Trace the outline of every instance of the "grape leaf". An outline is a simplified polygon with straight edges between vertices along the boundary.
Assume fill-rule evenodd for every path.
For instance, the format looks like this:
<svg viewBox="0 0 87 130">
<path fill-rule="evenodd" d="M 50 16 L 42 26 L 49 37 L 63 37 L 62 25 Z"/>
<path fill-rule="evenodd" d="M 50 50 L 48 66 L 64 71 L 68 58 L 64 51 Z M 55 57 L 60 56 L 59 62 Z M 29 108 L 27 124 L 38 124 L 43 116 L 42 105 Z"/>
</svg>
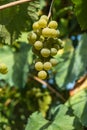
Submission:
<svg viewBox="0 0 87 130">
<path fill-rule="evenodd" d="M 80 78 L 80 76 L 82 76 L 86 73 L 87 63 L 87 58 L 86 60 L 87 54 L 87 43 L 86 45 L 87 41 L 87 34 L 84 34 L 81 36 L 81 40 L 79 41 L 78 46 L 75 50 L 75 51 L 67 53 L 68 54 L 64 54 L 60 57 L 59 62 L 59 63 L 56 68 L 57 68 L 56 71 L 57 69 L 57 74 L 55 78 L 56 80 L 56 82 L 60 88 L 64 89 L 67 88 L 71 89 L 74 85 L 76 80 Z"/>
<path fill-rule="evenodd" d="M 64 129 L 69 130 L 74 130 L 73 121 L 74 123 L 74 117 L 72 117 L 66 114 L 66 113 L 68 110 L 68 108 L 64 105 L 60 105 L 60 107 L 58 113 L 56 113 L 56 115 L 52 123 L 50 124 L 52 125 L 48 125 L 50 126 L 46 129 L 44 130 L 66 130 Z"/>
<path fill-rule="evenodd" d="M 79 121 L 83 124 L 82 125 L 87 127 L 87 113 L 86 115 L 87 111 L 87 89 L 83 89 L 85 90 L 82 90 L 69 99 L 66 103 L 66 105 L 72 108 L 73 109 L 73 113 L 74 113 L 77 118 L 78 116 Z"/>
<path fill-rule="evenodd" d="M 73 4 L 75 5 L 74 8 L 75 13 L 77 17 L 78 23 L 79 23 L 82 30 L 86 30 L 87 28 L 87 16 L 86 18 L 87 10 L 87 1 L 85 0 L 78 0 L 80 1 L 76 0 L 72 0 Z"/>
<path fill-rule="evenodd" d="M 40 130 L 40 128 L 48 122 L 46 119 L 44 119 L 41 113 L 36 112 L 32 114 L 28 120 L 28 123 L 25 129 L 26 130 Z"/>
</svg>

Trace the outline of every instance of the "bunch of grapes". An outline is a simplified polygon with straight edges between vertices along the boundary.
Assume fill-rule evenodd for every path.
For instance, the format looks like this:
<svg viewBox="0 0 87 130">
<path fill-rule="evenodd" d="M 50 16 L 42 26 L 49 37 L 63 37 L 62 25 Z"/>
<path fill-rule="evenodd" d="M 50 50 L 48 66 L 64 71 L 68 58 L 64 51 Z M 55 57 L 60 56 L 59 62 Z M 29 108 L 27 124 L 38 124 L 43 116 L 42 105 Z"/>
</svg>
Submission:
<svg viewBox="0 0 87 130">
<path fill-rule="evenodd" d="M 53 66 L 57 65 L 57 59 L 54 58 L 54 57 L 57 53 L 61 46 L 62 41 L 58 38 L 59 34 L 59 30 L 57 30 L 58 24 L 55 20 L 49 21 L 48 17 L 46 15 L 42 15 L 39 20 L 34 23 L 33 26 L 33 31 L 29 33 L 28 38 L 29 43 L 33 44 L 32 45 L 32 48 L 33 54 L 34 52 L 37 57 L 35 63 L 35 69 L 37 70 L 37 74 L 40 79 L 46 79 L 48 75 L 48 71 L 52 69 Z"/>
<path fill-rule="evenodd" d="M 8 72 L 8 68 L 7 67 L 4 63 L 0 63 L 0 73 L 2 74 L 6 74 Z"/>
</svg>

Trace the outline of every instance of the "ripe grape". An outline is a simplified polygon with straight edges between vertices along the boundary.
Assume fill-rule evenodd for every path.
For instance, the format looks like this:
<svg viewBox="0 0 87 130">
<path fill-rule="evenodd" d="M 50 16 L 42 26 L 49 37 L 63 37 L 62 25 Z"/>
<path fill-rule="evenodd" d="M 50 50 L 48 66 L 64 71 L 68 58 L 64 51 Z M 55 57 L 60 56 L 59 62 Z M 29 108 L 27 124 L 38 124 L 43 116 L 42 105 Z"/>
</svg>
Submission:
<svg viewBox="0 0 87 130">
<path fill-rule="evenodd" d="M 38 72 L 38 77 L 41 79 L 46 79 L 47 75 L 47 72 L 43 70 L 42 70 Z"/>
<path fill-rule="evenodd" d="M 44 42 L 45 38 L 41 35 L 39 40 L 43 42 Z"/>
<path fill-rule="evenodd" d="M 43 69 L 43 63 L 39 61 L 40 62 L 35 63 L 35 69 L 39 71 Z"/>
<path fill-rule="evenodd" d="M 58 25 L 59 24 L 55 21 L 50 21 L 48 25 L 49 28 L 56 29 Z"/>
<path fill-rule="evenodd" d="M 32 33 L 29 33 L 27 38 L 29 42 L 30 44 L 31 42 L 31 44 L 35 42 L 37 38 L 37 36 L 34 32 L 30 32 Z"/>
<path fill-rule="evenodd" d="M 49 62 L 45 62 L 43 66 L 44 69 L 46 70 L 50 70 L 52 68 L 52 64 Z"/>
<path fill-rule="evenodd" d="M 50 50 L 48 48 L 45 48 L 41 49 L 41 55 L 44 57 L 49 57 L 50 53 Z"/>
<path fill-rule="evenodd" d="M 50 29 L 47 27 L 42 30 L 42 35 L 45 37 L 49 37 L 50 35 Z"/>
<path fill-rule="evenodd" d="M 52 65 L 53 66 L 57 65 L 58 61 L 56 60 L 58 59 L 52 58 L 51 57 L 50 62 Z"/>
<path fill-rule="evenodd" d="M 7 66 L 3 63 L 1 63 L 0 66 L 0 73 L 5 74 L 9 71 L 8 70 Z"/>
<path fill-rule="evenodd" d="M 47 25 L 47 21 L 43 19 L 41 19 L 38 21 L 39 27 L 40 28 L 45 28 Z"/>
<path fill-rule="evenodd" d="M 39 29 L 39 25 L 38 22 L 34 22 L 36 23 L 33 23 L 33 30 L 35 30 Z"/>
<path fill-rule="evenodd" d="M 45 37 L 50 37 L 54 38 L 57 37 L 58 33 L 57 30 L 48 28 L 49 27 L 44 28 L 42 31 L 42 35 Z"/>
<path fill-rule="evenodd" d="M 50 50 L 51 54 L 51 56 L 53 56 L 57 54 L 57 49 L 55 48 L 51 48 L 51 52 Z"/>
<path fill-rule="evenodd" d="M 43 43 L 40 41 L 36 41 L 34 44 L 34 46 L 36 50 L 40 50 L 43 46 Z"/>
<path fill-rule="evenodd" d="M 48 21 L 48 17 L 45 15 L 43 15 L 39 18 L 42 19 L 46 19 L 44 20 Z"/>
</svg>

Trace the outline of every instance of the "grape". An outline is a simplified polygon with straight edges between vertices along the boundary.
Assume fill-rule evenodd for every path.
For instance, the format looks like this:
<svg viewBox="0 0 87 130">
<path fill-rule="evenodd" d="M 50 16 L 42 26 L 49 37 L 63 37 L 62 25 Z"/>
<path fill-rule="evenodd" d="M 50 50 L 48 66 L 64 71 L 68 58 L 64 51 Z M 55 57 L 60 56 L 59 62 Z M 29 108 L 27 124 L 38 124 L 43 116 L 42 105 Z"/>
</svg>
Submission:
<svg viewBox="0 0 87 130">
<path fill-rule="evenodd" d="M 57 37 L 58 33 L 57 30 L 48 28 L 49 27 L 44 28 L 42 31 L 42 35 L 45 37 L 50 37 L 54 38 Z"/>
<path fill-rule="evenodd" d="M 3 63 L 1 63 L 0 66 L 0 73 L 5 74 L 8 72 L 7 66 Z"/>
<path fill-rule="evenodd" d="M 38 72 L 38 77 L 41 79 L 46 79 L 47 75 L 47 72 L 43 70 L 42 70 Z"/>
<path fill-rule="evenodd" d="M 59 35 L 58 34 L 57 30 L 53 29 L 50 29 L 50 37 L 55 38 Z"/>
<path fill-rule="evenodd" d="M 57 49 L 55 48 L 51 48 L 51 52 L 50 50 L 51 54 L 51 56 L 53 56 L 57 54 Z"/>
<path fill-rule="evenodd" d="M 33 25 L 33 30 L 35 30 L 39 29 L 39 25 L 38 22 L 35 22 Z"/>
<path fill-rule="evenodd" d="M 42 35 L 45 37 L 50 37 L 50 29 L 47 27 L 42 30 Z"/>
<path fill-rule="evenodd" d="M 52 65 L 53 66 L 57 65 L 58 61 L 56 59 L 52 58 L 51 57 L 50 62 Z"/>
<path fill-rule="evenodd" d="M 48 25 L 49 28 L 56 29 L 58 25 L 59 24 L 55 21 L 50 21 Z"/>
<path fill-rule="evenodd" d="M 52 68 L 52 64 L 49 62 L 45 62 L 43 66 L 44 69 L 46 70 L 50 70 Z"/>
<path fill-rule="evenodd" d="M 39 40 L 43 42 L 44 42 L 45 38 L 41 35 Z"/>
<path fill-rule="evenodd" d="M 27 38 L 29 42 L 30 43 L 34 43 L 36 41 L 37 37 L 37 35 L 33 32 L 31 33 L 29 33 Z"/>
<path fill-rule="evenodd" d="M 36 50 L 40 50 L 43 46 L 43 43 L 39 41 L 36 41 L 34 44 L 34 46 Z"/>
<path fill-rule="evenodd" d="M 47 25 L 47 21 L 43 19 L 40 19 L 38 22 L 40 28 L 45 28 Z"/>
<path fill-rule="evenodd" d="M 42 19 L 46 19 L 44 20 L 48 21 L 48 17 L 45 15 L 43 15 L 39 18 Z"/>
<path fill-rule="evenodd" d="M 45 48 L 41 49 L 41 55 L 44 57 L 49 57 L 50 53 L 50 50 L 48 48 Z"/>
<path fill-rule="evenodd" d="M 43 63 L 39 61 L 40 62 L 35 63 L 35 69 L 39 71 L 43 69 Z"/>
</svg>

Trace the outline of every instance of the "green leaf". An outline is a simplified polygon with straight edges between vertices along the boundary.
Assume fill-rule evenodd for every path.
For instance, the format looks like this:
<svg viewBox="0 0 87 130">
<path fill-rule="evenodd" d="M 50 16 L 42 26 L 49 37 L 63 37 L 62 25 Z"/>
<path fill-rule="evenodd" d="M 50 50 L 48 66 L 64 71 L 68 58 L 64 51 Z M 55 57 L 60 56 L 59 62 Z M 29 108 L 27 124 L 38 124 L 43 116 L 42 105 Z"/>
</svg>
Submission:
<svg viewBox="0 0 87 130">
<path fill-rule="evenodd" d="M 66 113 L 68 110 L 68 108 L 64 105 L 60 105 L 60 107 L 58 113 L 57 112 L 54 120 L 50 126 L 46 129 L 44 130 L 74 130 L 73 121 L 74 123 L 74 117 L 72 117 L 66 114 Z"/>
<path fill-rule="evenodd" d="M 38 14 L 37 13 L 40 8 L 40 2 L 37 0 L 32 1 L 34 2 L 29 2 L 28 10 L 28 14 L 30 18 L 34 21 L 34 20 L 38 20 Z"/>
<path fill-rule="evenodd" d="M 87 28 L 87 19 L 86 15 L 87 13 L 87 1 L 85 0 L 72 0 L 73 4 L 75 5 L 74 8 L 75 13 L 77 17 L 78 23 L 79 23 L 82 30 L 86 30 Z"/>
<path fill-rule="evenodd" d="M 43 117 L 41 113 L 36 112 L 32 114 L 28 120 L 28 123 L 25 129 L 26 130 L 40 130 L 41 127 L 45 125 L 48 121 L 45 119 Z"/>
<path fill-rule="evenodd" d="M 78 47 L 74 50 L 76 51 L 71 52 L 73 51 L 66 53 L 65 53 L 58 59 L 59 61 L 59 63 L 56 68 L 57 72 L 57 74 L 55 78 L 56 80 L 56 82 L 60 88 L 65 89 L 65 88 L 69 88 L 74 86 L 76 80 L 80 78 L 80 76 L 82 76 L 86 73 L 87 63 L 87 58 L 86 60 L 87 54 L 87 34 L 83 34 L 81 37 L 81 39 L 78 44 Z"/>
<path fill-rule="evenodd" d="M 55 78 L 56 82 L 61 89 L 65 89 L 67 84 L 72 81 L 75 80 L 76 77 L 73 75 L 70 77 L 70 72 L 72 69 L 74 63 L 75 53 L 73 50 L 72 43 L 70 40 L 66 40 L 65 46 L 64 49 L 64 54 L 63 55 L 59 57 L 60 56 L 55 57 L 58 59 L 58 65 L 56 67 L 57 73 Z"/>
<path fill-rule="evenodd" d="M 69 130 L 73 130 L 74 128 L 73 124 L 74 122 L 74 117 L 72 117 L 68 115 L 67 116 L 68 107 L 67 107 L 64 105 L 60 105 L 60 106 L 56 112 L 53 114 L 55 114 L 55 118 L 51 119 L 53 120 L 51 121 L 50 122 L 43 118 L 41 114 L 36 112 L 30 116 L 30 119 L 29 117 L 28 123 L 25 130 L 32 130 L 30 129 L 35 130 L 66 130 L 64 129 Z"/>
<path fill-rule="evenodd" d="M 72 108 L 73 110 L 73 112 L 75 115 L 79 120 L 82 124 L 82 125 L 87 127 L 87 113 L 86 115 L 87 111 L 87 89 L 85 89 L 79 92 L 69 99 L 66 103 L 67 106 Z"/>
</svg>

